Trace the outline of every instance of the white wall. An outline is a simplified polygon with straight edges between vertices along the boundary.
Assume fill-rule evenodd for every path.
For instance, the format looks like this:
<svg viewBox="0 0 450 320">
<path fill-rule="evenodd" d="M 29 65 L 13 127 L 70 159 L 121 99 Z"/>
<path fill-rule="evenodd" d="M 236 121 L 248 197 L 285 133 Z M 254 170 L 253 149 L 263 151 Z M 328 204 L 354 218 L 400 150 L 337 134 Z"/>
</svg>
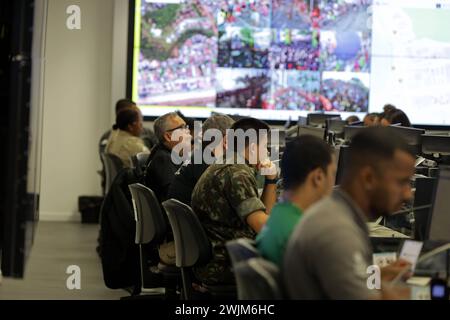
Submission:
<svg viewBox="0 0 450 320">
<path fill-rule="evenodd" d="M 77 201 L 79 195 L 97 195 L 101 194 L 100 179 L 96 172 L 101 166 L 97 149 L 98 138 L 111 125 L 112 113 L 111 99 L 112 59 L 114 12 L 114 0 L 49 0 L 47 24 L 44 103 L 42 166 L 40 216 L 41 220 L 79 220 Z M 66 7 L 74 4 L 81 7 L 82 30 L 67 30 L 66 25 Z M 122 14 L 127 17 L 127 11 Z"/>
<path fill-rule="evenodd" d="M 125 97 L 126 96 L 127 64 L 128 42 L 129 4 L 129 0 L 114 0 L 114 20 L 113 31 L 112 54 L 111 92 L 111 105 L 113 106 L 116 101 Z M 115 119 L 115 112 L 111 112 L 111 123 L 114 123 Z"/>
</svg>

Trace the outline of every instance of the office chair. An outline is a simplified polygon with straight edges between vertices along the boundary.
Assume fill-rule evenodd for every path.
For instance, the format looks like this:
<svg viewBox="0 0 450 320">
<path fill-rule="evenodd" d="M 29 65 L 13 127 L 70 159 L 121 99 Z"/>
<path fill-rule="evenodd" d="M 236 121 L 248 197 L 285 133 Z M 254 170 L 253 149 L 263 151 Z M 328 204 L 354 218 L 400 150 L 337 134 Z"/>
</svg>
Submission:
<svg viewBox="0 0 450 320">
<path fill-rule="evenodd" d="M 239 263 L 256 257 L 260 257 L 260 254 L 257 249 L 255 241 L 250 239 L 244 238 L 239 239 L 230 241 L 226 243 L 226 247 L 230 257 L 233 267 Z"/>
<path fill-rule="evenodd" d="M 107 194 L 118 172 L 123 168 L 123 164 L 121 159 L 113 154 L 103 153 L 101 156 L 104 168 L 105 168 L 106 183 L 105 184 L 105 194 Z"/>
<path fill-rule="evenodd" d="M 254 258 L 238 263 L 234 269 L 237 283 L 238 295 L 238 300 L 279 300 L 283 299 L 281 280 L 279 268 L 271 262 L 259 257 L 260 258 Z"/>
<path fill-rule="evenodd" d="M 131 161 L 133 166 L 135 169 L 138 176 L 141 176 L 144 172 L 150 154 L 148 153 L 141 152 L 131 157 Z"/>
<path fill-rule="evenodd" d="M 141 293 L 152 295 L 158 295 L 163 296 L 169 293 L 174 294 L 180 276 L 178 268 L 163 265 L 159 262 L 156 272 L 150 272 L 148 264 L 149 259 L 147 253 L 150 245 L 155 248 L 165 240 L 168 230 L 168 225 L 159 203 L 153 191 L 141 184 L 136 183 L 129 186 L 133 201 L 133 206 L 135 215 L 136 229 L 135 243 L 139 245 L 141 281 Z M 154 286 L 163 284 L 164 288 L 154 288 Z M 145 287 L 148 283 L 152 288 Z"/>
<path fill-rule="evenodd" d="M 212 246 L 200 222 L 195 214 L 189 206 L 175 199 L 171 199 L 162 203 L 165 209 L 174 235 L 176 251 L 176 266 L 181 269 L 183 288 L 183 298 L 190 301 L 193 297 L 192 282 L 192 267 L 204 265 L 210 261 L 212 257 Z M 236 296 L 236 286 L 209 286 L 203 285 L 213 297 L 224 298 L 231 298 Z"/>
<path fill-rule="evenodd" d="M 136 155 L 137 157 L 137 159 L 141 167 L 146 167 L 150 154 L 151 153 L 145 152 L 141 152 Z"/>
</svg>

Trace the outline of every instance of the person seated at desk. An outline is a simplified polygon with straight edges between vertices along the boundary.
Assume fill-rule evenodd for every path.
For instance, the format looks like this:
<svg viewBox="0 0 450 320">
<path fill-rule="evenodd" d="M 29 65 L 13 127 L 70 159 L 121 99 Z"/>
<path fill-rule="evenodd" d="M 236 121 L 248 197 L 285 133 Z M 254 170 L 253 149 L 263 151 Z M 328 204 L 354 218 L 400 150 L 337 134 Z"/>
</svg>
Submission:
<svg viewBox="0 0 450 320">
<path fill-rule="evenodd" d="M 388 113 L 382 118 L 381 123 L 382 126 L 398 125 L 398 124 L 403 127 L 411 127 L 411 123 L 409 119 L 405 113 L 401 110 L 399 108 Z"/>
<path fill-rule="evenodd" d="M 410 179 L 414 173 L 415 157 L 410 154 L 406 143 L 389 128 L 373 127 L 362 131 L 354 137 L 349 148 L 349 159 L 341 187 L 309 209 L 294 231 L 288 243 L 284 258 L 284 283 L 290 299 L 402 299 L 409 298 L 409 290 L 402 288 L 385 286 L 382 281 L 391 281 L 403 268 L 408 267 L 407 263 L 400 260 L 390 266 L 381 269 L 382 291 L 369 289 L 367 284 L 369 275 L 367 271 L 372 262 L 372 251 L 366 222 L 399 210 L 404 201 L 412 197 Z"/>
<path fill-rule="evenodd" d="M 213 115 L 204 122 L 202 128 L 202 135 L 204 136 L 206 131 L 212 129 L 219 130 L 221 134 L 221 140 L 213 142 L 218 145 L 212 150 L 208 141 L 200 142 L 203 147 L 199 150 L 202 154 L 201 163 L 195 163 L 195 156 L 192 155 L 191 159 L 181 166 L 179 170 L 175 174 L 174 179 L 170 186 L 168 193 L 168 198 L 178 200 L 190 206 L 193 189 L 203 173 L 208 167 L 210 163 L 206 163 L 203 155 L 207 153 L 211 154 L 211 158 L 222 158 L 226 148 L 225 137 L 227 128 L 228 129 L 233 125 L 234 121 L 233 119 L 226 115 Z M 200 135 L 199 139 L 203 139 Z"/>
<path fill-rule="evenodd" d="M 386 116 L 387 114 L 391 113 L 396 110 L 398 109 L 393 105 L 391 104 L 385 104 L 383 107 L 383 111 L 380 115 L 380 118 L 382 118 Z"/>
<path fill-rule="evenodd" d="M 364 126 L 368 127 L 377 126 L 380 124 L 380 115 L 377 113 L 368 113 L 364 118 L 363 123 L 364 121 Z"/>
<path fill-rule="evenodd" d="M 104 152 L 115 155 L 120 158 L 124 166 L 128 168 L 132 167 L 131 157 L 142 152 L 150 152 L 140 137 L 143 126 L 142 115 L 138 108 L 127 108 L 129 109 L 124 109 L 117 114 L 116 119 L 116 123 L 113 127 L 113 131 Z"/>
<path fill-rule="evenodd" d="M 344 121 L 348 124 L 346 125 L 352 125 L 350 124 L 358 122 L 360 121 L 359 117 L 358 117 L 354 115 L 350 116 Z"/>
<path fill-rule="evenodd" d="M 267 147 L 269 126 L 265 122 L 252 118 L 244 118 L 234 123 L 227 135 L 227 147 L 226 158 L 223 164 L 216 163 L 208 167 L 195 186 L 192 196 L 192 207 L 199 219 L 213 247 L 213 257 L 205 266 L 193 268 L 196 278 L 206 285 L 229 284 L 234 284 L 235 280 L 231 268 L 231 263 L 225 245 L 227 241 L 243 237 L 253 239 L 266 223 L 268 215 L 276 200 L 276 174 L 273 170 L 274 166 L 267 158 Z M 266 174 L 265 186 L 261 198 L 259 198 L 256 177 L 257 171 L 263 168 L 267 170 Z M 246 134 L 256 133 L 252 139 L 245 138 Z"/>
<path fill-rule="evenodd" d="M 143 127 L 140 137 L 144 142 L 144 143 L 149 150 L 157 143 L 157 139 L 155 135 L 152 130 L 147 128 Z M 117 101 L 115 108 L 116 115 L 121 111 L 128 108 L 138 108 L 135 102 L 128 99 L 122 99 Z M 101 137 L 99 143 L 99 154 L 102 154 L 108 142 L 110 136 L 113 130 L 107 130 Z"/>
<path fill-rule="evenodd" d="M 330 146 L 322 140 L 314 136 L 306 135 L 297 138 L 288 143 L 280 164 L 284 190 L 283 195 L 284 201 L 275 205 L 271 212 L 270 216 L 261 233 L 256 238 L 257 246 L 263 257 L 281 266 L 283 259 L 285 248 L 293 229 L 301 218 L 304 211 L 323 197 L 331 192 L 334 185 L 336 173 L 336 163 L 334 153 Z"/>
<path fill-rule="evenodd" d="M 158 139 L 158 143 L 151 151 L 145 172 L 145 185 L 153 191 L 160 202 L 167 200 L 168 189 L 174 178 L 175 172 L 179 169 L 180 165 L 173 162 L 172 155 L 172 150 L 177 146 L 182 150 L 187 149 L 182 146 L 187 145 L 189 150 L 191 146 L 191 138 L 188 127 L 183 119 L 177 113 L 173 112 L 164 115 L 156 119 L 154 126 L 155 133 Z"/>
</svg>

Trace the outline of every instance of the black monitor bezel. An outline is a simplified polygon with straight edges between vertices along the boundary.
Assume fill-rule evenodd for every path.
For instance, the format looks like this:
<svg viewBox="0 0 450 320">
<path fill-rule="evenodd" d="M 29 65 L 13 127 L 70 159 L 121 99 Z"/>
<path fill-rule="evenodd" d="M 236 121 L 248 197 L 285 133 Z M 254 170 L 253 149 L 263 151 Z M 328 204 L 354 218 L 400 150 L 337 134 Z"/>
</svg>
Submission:
<svg viewBox="0 0 450 320">
<path fill-rule="evenodd" d="M 134 41 L 135 10 L 136 6 L 136 0 L 129 0 L 128 25 L 128 44 L 127 53 L 126 90 L 126 98 L 132 99 L 132 90 L 133 68 Z M 413 127 L 429 130 L 446 130 L 450 131 L 450 125 L 448 126 L 436 125 L 418 124 Z M 287 122 L 284 120 L 265 120 L 268 124 L 276 126 L 285 124 Z M 154 121 L 158 116 L 144 116 L 144 121 Z M 369 109 L 368 113 L 371 113 Z"/>
<path fill-rule="evenodd" d="M 421 150 L 423 154 L 431 155 L 434 154 L 446 155 L 450 155 L 450 136 L 438 135 L 433 135 L 426 134 L 422 135 L 422 143 Z M 449 144 L 449 150 L 448 152 L 434 151 L 424 150 L 424 145 L 425 145 L 424 141 L 425 141 L 428 139 L 433 139 L 431 138 L 443 139 L 447 139 Z"/>
<path fill-rule="evenodd" d="M 450 171 L 450 166 L 446 165 L 443 165 L 439 166 L 439 172 L 435 186 L 433 192 L 432 200 L 428 222 L 427 228 L 425 236 L 426 240 L 430 240 L 430 233 L 435 207 L 435 202 L 438 190 L 439 184 L 439 182 L 443 169 L 446 170 Z M 439 240 L 432 240 L 435 241 L 441 241 Z"/>
<path fill-rule="evenodd" d="M 300 130 L 303 128 L 308 130 L 312 130 L 317 132 L 321 131 L 322 132 L 323 130 L 323 135 L 322 140 L 325 140 L 326 138 L 326 129 L 324 128 L 316 127 L 307 125 L 305 126 L 298 126 L 298 136 L 302 136 L 300 134 Z M 319 137 L 318 135 L 310 134 L 308 135 L 313 135 Z"/>
</svg>

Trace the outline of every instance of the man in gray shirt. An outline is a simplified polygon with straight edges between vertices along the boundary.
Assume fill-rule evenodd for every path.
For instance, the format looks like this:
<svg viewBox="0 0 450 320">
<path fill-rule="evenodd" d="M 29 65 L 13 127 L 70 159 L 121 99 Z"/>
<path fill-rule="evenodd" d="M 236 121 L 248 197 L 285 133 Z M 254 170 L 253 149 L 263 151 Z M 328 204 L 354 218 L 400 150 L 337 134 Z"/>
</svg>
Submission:
<svg viewBox="0 0 450 320">
<path fill-rule="evenodd" d="M 288 297 L 294 299 L 351 299 L 408 298 L 408 292 L 404 290 L 389 289 L 383 285 L 381 291 L 368 289 L 367 279 L 371 274 L 366 271 L 372 263 L 372 250 L 366 224 L 369 221 L 396 211 L 401 208 L 402 203 L 412 197 L 410 182 L 411 177 L 414 173 L 415 158 L 410 154 L 404 141 L 388 128 L 368 128 L 354 137 L 349 150 L 349 161 L 346 165 L 342 185 L 330 196 L 319 202 L 304 213 L 305 217 L 296 228 L 288 244 L 285 256 L 283 277 Z M 404 262 L 399 261 L 392 266 L 381 270 L 381 280 L 388 281 L 406 266 Z"/>
</svg>

